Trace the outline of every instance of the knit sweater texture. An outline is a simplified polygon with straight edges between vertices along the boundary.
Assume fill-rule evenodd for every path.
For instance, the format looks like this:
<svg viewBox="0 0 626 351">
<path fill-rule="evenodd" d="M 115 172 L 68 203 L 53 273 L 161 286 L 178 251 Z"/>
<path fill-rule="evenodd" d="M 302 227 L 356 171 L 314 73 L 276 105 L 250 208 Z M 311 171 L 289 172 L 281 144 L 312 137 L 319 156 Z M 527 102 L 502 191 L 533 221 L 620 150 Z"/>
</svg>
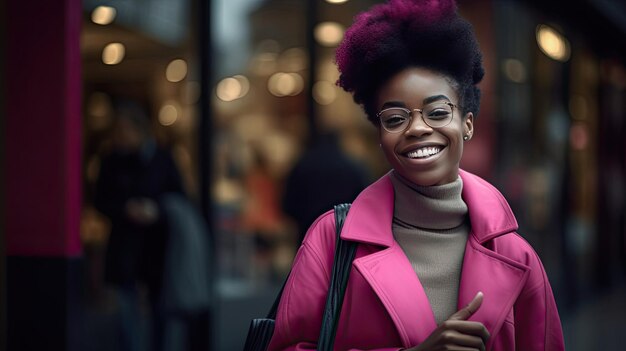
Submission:
<svg viewBox="0 0 626 351">
<path fill-rule="evenodd" d="M 405 179 L 396 172 L 392 172 L 391 178 L 395 193 L 394 215 L 392 227 L 394 237 L 404 251 L 420 281 L 430 302 L 436 322 L 440 324 L 457 311 L 457 304 L 459 284 L 466 243 L 469 231 L 468 208 L 461 196 L 463 185 L 460 176 L 452 183 L 435 186 L 418 186 Z"/>
</svg>

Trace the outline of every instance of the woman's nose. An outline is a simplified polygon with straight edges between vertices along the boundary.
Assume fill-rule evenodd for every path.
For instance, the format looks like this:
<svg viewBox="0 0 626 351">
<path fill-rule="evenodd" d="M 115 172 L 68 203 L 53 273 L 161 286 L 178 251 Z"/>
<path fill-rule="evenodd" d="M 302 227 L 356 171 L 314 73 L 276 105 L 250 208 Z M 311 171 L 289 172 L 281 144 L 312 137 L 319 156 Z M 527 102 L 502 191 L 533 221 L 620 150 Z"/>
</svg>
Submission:
<svg viewBox="0 0 626 351">
<path fill-rule="evenodd" d="M 433 128 L 425 123 L 421 110 L 416 109 L 412 111 L 412 117 L 408 126 L 405 132 L 406 135 L 420 136 L 424 134 L 429 134 L 433 132 Z"/>
</svg>

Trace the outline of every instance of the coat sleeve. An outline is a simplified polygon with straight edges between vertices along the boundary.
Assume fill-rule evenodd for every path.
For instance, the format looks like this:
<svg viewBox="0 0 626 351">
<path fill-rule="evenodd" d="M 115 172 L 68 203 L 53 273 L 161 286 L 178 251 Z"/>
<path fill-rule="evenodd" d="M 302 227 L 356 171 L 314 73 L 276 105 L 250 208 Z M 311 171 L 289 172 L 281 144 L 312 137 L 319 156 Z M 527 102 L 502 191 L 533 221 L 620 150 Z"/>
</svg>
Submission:
<svg viewBox="0 0 626 351">
<path fill-rule="evenodd" d="M 331 212 L 323 215 L 315 221 L 309 230 L 295 258 L 290 275 L 285 286 L 278 308 L 274 333 L 268 349 L 269 351 L 280 350 L 315 350 L 321 324 L 321 317 L 325 302 L 330 276 L 330 271 L 327 259 L 321 256 L 329 256 L 328 252 L 324 255 L 320 251 L 334 251 L 334 245 L 329 245 L 330 238 L 334 237 L 334 219 Z"/>
<path fill-rule="evenodd" d="M 564 351 L 564 342 L 560 320 L 553 293 L 543 266 L 539 258 L 532 248 L 528 245 L 527 257 L 526 262 L 531 267 L 531 272 L 526 284 L 514 306 L 515 334 L 516 349 L 521 350 Z"/>
<path fill-rule="evenodd" d="M 314 222 L 308 231 L 301 247 L 296 255 L 290 275 L 286 284 L 278 308 L 274 333 L 268 349 L 270 351 L 285 350 L 316 350 L 321 326 L 322 315 L 325 305 L 334 255 L 335 237 L 335 227 L 333 211 L 329 211 Z M 399 347 L 377 350 L 399 350 Z"/>
</svg>

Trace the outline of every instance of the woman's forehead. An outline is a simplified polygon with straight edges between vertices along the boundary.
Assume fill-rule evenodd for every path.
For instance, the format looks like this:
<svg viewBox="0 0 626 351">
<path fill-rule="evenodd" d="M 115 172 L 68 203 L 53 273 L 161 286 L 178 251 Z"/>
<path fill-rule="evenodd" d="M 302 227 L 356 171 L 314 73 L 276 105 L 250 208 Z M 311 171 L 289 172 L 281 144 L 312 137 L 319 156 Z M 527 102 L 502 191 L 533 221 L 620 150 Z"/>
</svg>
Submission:
<svg viewBox="0 0 626 351">
<path fill-rule="evenodd" d="M 409 101 L 413 103 L 429 103 L 433 101 L 442 99 L 452 101 L 457 98 L 456 92 L 449 78 L 437 72 L 421 68 L 410 68 L 402 71 L 391 77 L 386 83 L 382 85 L 378 92 L 378 106 L 388 101 Z"/>
</svg>

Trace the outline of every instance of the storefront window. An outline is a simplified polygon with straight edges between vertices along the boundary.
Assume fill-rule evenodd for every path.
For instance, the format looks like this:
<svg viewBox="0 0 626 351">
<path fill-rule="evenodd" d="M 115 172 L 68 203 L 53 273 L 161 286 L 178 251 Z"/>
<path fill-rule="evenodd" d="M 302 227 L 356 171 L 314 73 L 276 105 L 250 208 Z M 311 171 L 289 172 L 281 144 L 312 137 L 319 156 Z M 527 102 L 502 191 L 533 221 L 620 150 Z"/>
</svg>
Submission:
<svg viewBox="0 0 626 351">
<path fill-rule="evenodd" d="M 215 53 L 215 82 L 211 97 L 215 115 L 214 147 L 215 153 L 213 196 L 216 206 L 216 237 L 219 283 L 225 290 L 234 284 L 248 291 L 279 283 L 288 271 L 302 235 L 302 229 L 284 206 L 286 187 L 291 171 L 304 154 L 326 134 L 336 134 L 341 152 L 361 165 L 367 179 L 384 171 L 384 162 L 375 156 L 374 130 L 367 122 L 362 111 L 352 102 L 352 97 L 335 85 L 339 75 L 334 63 L 334 51 L 353 16 L 371 4 L 366 1 L 351 1 L 340 3 L 318 1 L 313 7 L 305 1 L 218 1 L 213 4 Z"/>
</svg>

